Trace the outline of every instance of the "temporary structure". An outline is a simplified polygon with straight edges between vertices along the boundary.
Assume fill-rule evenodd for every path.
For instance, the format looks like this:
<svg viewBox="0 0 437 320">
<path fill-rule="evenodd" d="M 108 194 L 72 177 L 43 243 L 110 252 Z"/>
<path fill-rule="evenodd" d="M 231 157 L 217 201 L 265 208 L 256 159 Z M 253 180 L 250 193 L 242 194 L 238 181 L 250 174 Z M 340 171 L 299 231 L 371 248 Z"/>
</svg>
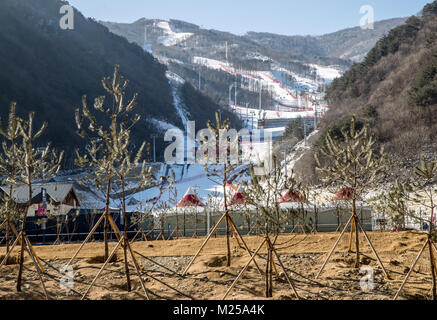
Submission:
<svg viewBox="0 0 437 320">
<path fill-rule="evenodd" d="M 191 214 L 195 216 L 195 231 L 193 237 L 197 237 L 197 214 L 201 213 L 205 211 L 205 205 L 202 203 L 197 194 L 194 187 L 189 187 L 187 191 L 183 197 L 176 205 L 173 209 L 171 213 L 175 214 L 177 216 L 182 213 L 184 218 L 183 231 L 184 237 L 186 234 L 185 229 L 186 231 L 186 213 Z M 175 229 L 177 237 L 179 233 L 179 226 L 178 222 Z"/>
<path fill-rule="evenodd" d="M 310 204 L 311 206 L 311 204 L 305 201 L 304 197 L 299 190 L 287 190 L 279 202 L 279 206 L 281 210 L 302 210 L 302 212 L 305 210 L 311 209 Z M 301 218 L 298 218 L 298 222 L 295 226 L 291 232 L 292 234 L 297 227 L 298 231 L 300 227 L 302 231 L 302 232 L 306 233 L 305 232 L 303 225 L 304 221 L 302 221 L 302 225 L 299 220 Z M 305 218 L 302 219 L 305 220 Z"/>
<path fill-rule="evenodd" d="M 351 188 L 343 188 L 337 192 L 333 198 L 333 201 L 347 201 L 352 200 L 354 190 Z"/>
<path fill-rule="evenodd" d="M 186 193 L 176 206 L 176 208 L 196 207 L 205 207 L 205 205 L 201 202 L 196 193 L 193 187 L 189 187 L 189 188 Z"/>
<path fill-rule="evenodd" d="M 246 203 L 244 195 L 238 190 L 238 191 L 234 193 L 228 202 L 228 206 L 244 206 Z"/>
<path fill-rule="evenodd" d="M 283 203 L 302 203 L 304 200 L 302 194 L 297 190 L 287 190 L 280 201 L 278 202 Z"/>
<path fill-rule="evenodd" d="M 302 194 L 297 190 L 287 190 L 279 202 L 281 210 L 282 209 L 289 209 L 310 208 L 311 204 L 305 200 Z"/>
</svg>

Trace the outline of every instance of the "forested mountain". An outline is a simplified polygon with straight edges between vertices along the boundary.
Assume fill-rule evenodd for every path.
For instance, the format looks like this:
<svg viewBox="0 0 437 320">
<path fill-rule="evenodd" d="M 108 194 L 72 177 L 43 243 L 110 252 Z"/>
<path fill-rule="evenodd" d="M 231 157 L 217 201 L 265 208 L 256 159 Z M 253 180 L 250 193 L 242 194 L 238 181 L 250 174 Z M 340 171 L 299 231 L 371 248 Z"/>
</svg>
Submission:
<svg viewBox="0 0 437 320">
<path fill-rule="evenodd" d="M 381 39 L 367 55 L 363 62 L 356 64 L 341 77 L 333 81 L 327 92 L 330 109 L 323 120 L 323 125 L 314 149 L 323 142 L 327 130 L 339 135 L 339 128 L 349 120 L 352 114 L 356 115 L 359 124 L 368 123 L 378 140 L 379 145 L 384 147 L 394 161 L 393 165 L 399 174 L 410 169 L 422 156 L 437 159 L 437 0 L 424 8 L 422 17 L 413 16 L 402 25 L 394 29 Z M 298 168 L 309 176 L 314 173 L 314 163 L 311 150 L 298 164 Z"/>
<path fill-rule="evenodd" d="M 61 18 L 60 7 L 67 3 L 59 0 L 1 0 L 0 5 L 0 115 L 2 123 L 7 120 L 9 102 L 16 101 L 18 114 L 25 117 L 28 112 L 35 111 L 37 123 L 48 121 L 48 129 L 40 140 L 41 144 L 51 140 L 55 146 L 70 152 L 77 146 L 82 146 L 83 140 L 75 134 L 74 109 L 81 106 L 81 96 L 86 93 L 90 106 L 96 97 L 105 94 L 101 82 L 102 77 L 112 75 L 115 63 L 120 65 L 120 73 L 129 80 L 127 95 L 130 96 L 135 92 L 139 93 L 137 111 L 143 118 L 133 131 L 134 141 L 150 140 L 150 135 L 158 130 L 149 120 L 156 119 L 182 128 L 182 121 L 175 109 L 172 88 L 166 76 L 166 67 L 141 48 L 110 32 L 107 28 L 75 11 L 73 30 L 64 30 L 60 28 L 59 22 Z M 218 106 L 195 90 L 185 89 L 185 95 L 189 97 L 189 103 L 181 102 L 193 119 L 203 123 L 214 116 L 215 111 Z M 200 101 L 203 105 L 203 113 L 199 115 L 196 112 Z M 190 104 L 195 105 L 196 110 L 190 111 Z"/>
<path fill-rule="evenodd" d="M 132 23 L 100 22 L 116 34 L 122 36 L 151 53 L 171 70 L 196 87 L 201 87 L 201 91 L 223 107 L 229 104 L 228 93 L 230 84 L 240 80 L 234 75 L 218 68 L 204 68 L 198 57 L 212 59 L 240 70 L 259 71 L 268 72 L 277 77 L 282 72 L 283 78 L 277 80 L 287 83 L 293 90 L 311 90 L 292 84 L 303 78 L 317 87 L 322 88 L 333 79 L 327 79 L 319 73 L 318 66 L 325 67 L 343 72 L 353 64 L 353 59 L 361 60 L 377 41 L 392 28 L 404 22 L 406 19 L 394 19 L 375 23 L 375 30 L 363 30 L 357 27 L 318 37 L 290 36 L 251 32 L 242 36 L 216 30 L 203 29 L 191 23 L 177 20 L 146 19 L 142 18 Z M 243 105 L 257 107 L 259 103 L 259 94 L 241 86 L 238 93 L 238 102 Z M 262 106 L 272 105 L 272 97 L 265 91 L 262 95 Z"/>
</svg>

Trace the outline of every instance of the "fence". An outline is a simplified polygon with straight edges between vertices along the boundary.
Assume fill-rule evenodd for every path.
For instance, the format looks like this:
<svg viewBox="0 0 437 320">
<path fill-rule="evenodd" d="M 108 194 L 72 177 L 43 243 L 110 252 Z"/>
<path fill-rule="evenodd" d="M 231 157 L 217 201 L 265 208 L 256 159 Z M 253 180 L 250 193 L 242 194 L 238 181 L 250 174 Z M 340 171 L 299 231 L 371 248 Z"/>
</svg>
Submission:
<svg viewBox="0 0 437 320">
<path fill-rule="evenodd" d="M 128 214 L 128 219 L 131 226 L 127 233 L 129 239 L 145 237 L 149 240 L 162 239 L 171 239 L 183 237 L 205 237 L 220 218 L 221 214 L 211 214 L 208 221 L 208 215 L 204 214 L 183 214 L 168 216 L 160 219 L 149 216 L 144 218 L 142 222 L 131 225 L 135 214 Z M 26 233 L 32 243 L 40 243 L 51 244 L 55 242 L 68 243 L 76 243 L 84 240 L 103 213 L 80 212 L 72 211 L 68 215 L 56 217 L 49 219 L 44 231 L 39 223 L 38 218 L 28 218 L 26 226 Z M 348 210 L 338 208 L 322 209 L 315 218 L 314 212 L 308 211 L 303 212 L 299 215 L 291 214 L 284 222 L 281 228 L 281 233 L 287 234 L 305 231 L 311 231 L 315 228 L 319 232 L 333 232 L 338 231 L 346 224 L 351 214 Z M 259 234 L 262 228 L 259 221 L 239 213 L 231 213 L 232 219 L 242 235 Z M 365 230 L 370 231 L 375 228 L 370 208 L 362 208 L 358 214 Z M 91 241 L 102 241 L 104 233 L 104 223 L 102 222 L 93 235 Z M 110 213 L 119 230 L 124 230 L 119 211 Z M 226 233 L 225 222 L 217 230 L 216 234 L 223 237 Z M 113 230 L 108 228 L 108 237 L 110 241 L 115 241 L 116 237 Z M 0 235 L 0 246 L 4 240 L 4 229 Z"/>
</svg>

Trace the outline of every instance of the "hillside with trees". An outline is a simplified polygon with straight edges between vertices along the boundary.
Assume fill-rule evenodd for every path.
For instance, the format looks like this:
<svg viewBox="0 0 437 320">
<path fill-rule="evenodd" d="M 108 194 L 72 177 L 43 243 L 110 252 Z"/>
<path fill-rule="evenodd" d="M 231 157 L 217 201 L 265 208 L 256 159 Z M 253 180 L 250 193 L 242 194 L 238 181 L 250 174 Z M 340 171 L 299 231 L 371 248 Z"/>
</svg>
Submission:
<svg viewBox="0 0 437 320">
<path fill-rule="evenodd" d="M 157 129 L 147 120 L 154 118 L 182 128 L 183 124 L 175 109 L 171 87 L 165 73 L 167 68 L 139 47 L 112 33 L 105 27 L 91 19 L 87 19 L 79 11 L 74 12 L 74 30 L 62 30 L 58 24 L 62 16 L 59 12 L 60 7 L 67 3 L 59 0 L 5 0 L 0 2 L 0 62 L 2 69 L 0 76 L 0 118 L 3 123 L 8 115 L 8 106 L 12 100 L 17 102 L 17 115 L 24 116 L 31 110 L 37 111 L 36 122 L 48 121 L 48 128 L 40 140 L 41 145 L 51 140 L 55 147 L 63 149 L 68 155 L 77 146 L 83 146 L 83 142 L 77 134 L 74 122 L 74 109 L 81 106 L 81 96 L 86 94 L 89 103 L 104 93 L 100 83 L 102 78 L 112 74 L 114 65 L 120 65 L 120 73 L 130 81 L 126 94 L 130 97 L 138 92 L 138 105 L 137 112 L 142 118 L 132 134 L 133 143 L 150 139 L 151 134 L 156 133 Z M 195 90 L 190 90 L 185 95 L 188 101 L 184 104 L 193 119 L 203 122 L 212 117 L 218 106 Z M 203 113 L 197 115 L 198 103 L 204 104 Z M 195 106 L 195 110 L 190 110 L 191 103 Z M 238 121 L 235 117 L 230 120 Z"/>
<path fill-rule="evenodd" d="M 315 138 L 314 150 L 318 150 L 324 143 L 324 138 L 329 130 L 337 138 L 341 135 L 340 129 L 348 122 L 353 114 L 357 116 L 357 126 L 368 124 L 375 135 L 379 146 L 383 146 L 393 161 L 395 175 L 400 175 L 413 167 L 424 155 L 428 160 L 437 157 L 437 40 L 437 0 L 424 8 L 422 17 L 413 16 L 402 25 L 394 29 L 381 39 L 367 55 L 363 62 L 356 64 L 341 77 L 335 80 L 328 89 L 327 93 L 330 109 L 323 120 L 321 130 Z M 312 158 L 313 150 L 304 156 L 297 166 L 311 178 L 315 179 L 314 164 Z"/>
</svg>

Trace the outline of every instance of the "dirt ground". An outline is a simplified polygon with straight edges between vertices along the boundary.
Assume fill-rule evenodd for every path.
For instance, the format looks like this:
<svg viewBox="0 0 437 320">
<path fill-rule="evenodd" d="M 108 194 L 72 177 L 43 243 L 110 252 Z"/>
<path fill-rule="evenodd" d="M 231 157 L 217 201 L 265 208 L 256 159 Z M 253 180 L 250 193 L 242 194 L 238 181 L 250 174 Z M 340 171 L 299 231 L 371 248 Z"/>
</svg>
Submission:
<svg viewBox="0 0 437 320">
<path fill-rule="evenodd" d="M 279 237 L 276 246 L 287 271 L 294 282 L 300 298 L 311 300 L 359 300 L 392 299 L 422 246 L 427 235 L 417 232 L 374 232 L 369 235 L 385 266 L 391 279 L 386 279 L 363 235 L 360 233 L 360 248 L 364 254 L 361 258 L 362 264 L 371 266 L 374 270 L 374 289 L 367 291 L 362 290 L 360 283 L 365 274 L 354 268 L 355 254 L 347 252 L 349 245 L 349 235 L 345 235 L 319 279 L 315 281 L 315 276 L 322 265 L 339 234 L 335 233 L 323 233 L 307 235 L 284 235 Z M 248 252 L 239 247 L 235 239 L 231 240 L 232 256 L 232 267 L 226 267 L 226 240 L 220 237 L 211 239 L 185 277 L 180 276 L 204 240 L 203 238 L 165 241 L 134 242 L 133 248 L 143 269 L 142 275 L 151 299 L 193 299 L 198 300 L 221 299 L 249 258 Z M 50 299 L 80 299 L 101 267 L 104 248 L 103 243 L 90 243 L 85 246 L 73 263 L 74 287 L 70 290 L 61 287 L 61 283 L 70 283 L 61 269 L 73 255 L 80 244 L 35 247 L 35 251 L 42 261 L 47 272 L 43 275 Z M 129 300 L 146 298 L 133 264 L 129 267 L 133 290 L 129 294 L 126 290 L 126 278 L 124 274 L 123 251 L 119 249 L 115 261 L 108 264 L 86 298 L 94 300 Z M 45 299 L 38 275 L 32 261 L 26 254 L 22 292 L 16 292 L 17 263 L 0 267 L 0 299 Z M 431 280 L 428 251 L 426 250 L 399 299 L 429 299 L 431 292 Z M 264 280 L 252 262 L 247 272 L 230 293 L 227 299 L 242 299 L 249 300 L 264 299 Z M 282 270 L 278 264 L 277 269 L 279 277 L 274 276 L 273 300 L 295 299 Z M 251 250 L 256 249 L 263 239 L 259 236 L 244 237 Z M 260 252 L 261 256 L 256 259 L 261 269 L 265 269 L 265 247 Z M 0 260 L 5 255 L 5 247 L 0 247 Z M 12 260 L 17 260 L 18 252 L 16 248 L 12 255 Z M 110 243 L 110 251 L 116 244 Z"/>
</svg>

